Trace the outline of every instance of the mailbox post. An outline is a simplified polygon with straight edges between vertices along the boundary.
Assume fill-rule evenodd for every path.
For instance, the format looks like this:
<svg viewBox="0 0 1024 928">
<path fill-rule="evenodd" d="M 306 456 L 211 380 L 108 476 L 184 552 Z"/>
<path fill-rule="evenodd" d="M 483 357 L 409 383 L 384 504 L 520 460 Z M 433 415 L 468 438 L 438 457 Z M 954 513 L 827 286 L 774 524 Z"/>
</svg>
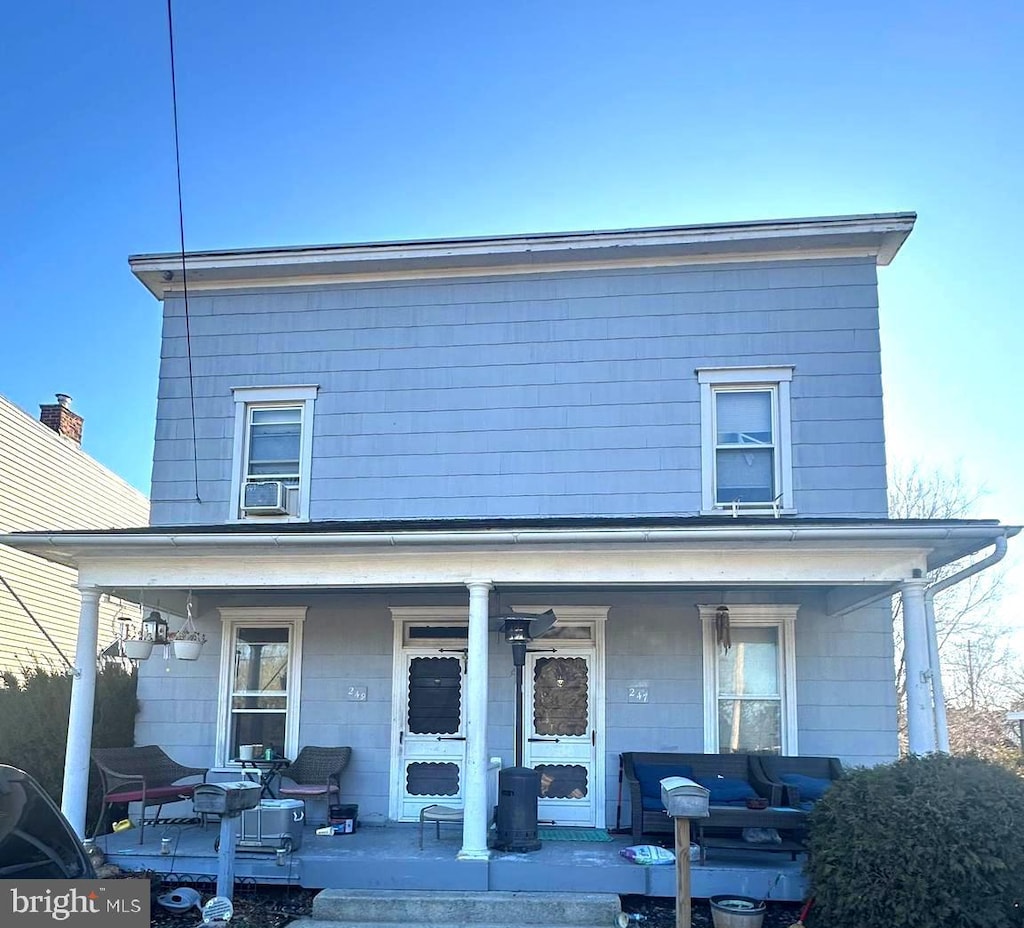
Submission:
<svg viewBox="0 0 1024 928">
<path fill-rule="evenodd" d="M 238 821 L 242 811 L 254 808 L 259 805 L 261 789 L 260 784 L 247 780 L 203 784 L 196 787 L 193 796 L 194 812 L 220 814 L 220 831 L 217 885 L 217 895 L 233 899 L 235 844 Z"/>
<path fill-rule="evenodd" d="M 668 777 L 660 781 L 662 800 L 667 812 L 674 820 L 677 889 L 676 887 L 676 928 L 691 928 L 692 922 L 691 893 L 690 819 L 709 817 L 709 790 L 690 779 L 682 777 Z"/>
</svg>

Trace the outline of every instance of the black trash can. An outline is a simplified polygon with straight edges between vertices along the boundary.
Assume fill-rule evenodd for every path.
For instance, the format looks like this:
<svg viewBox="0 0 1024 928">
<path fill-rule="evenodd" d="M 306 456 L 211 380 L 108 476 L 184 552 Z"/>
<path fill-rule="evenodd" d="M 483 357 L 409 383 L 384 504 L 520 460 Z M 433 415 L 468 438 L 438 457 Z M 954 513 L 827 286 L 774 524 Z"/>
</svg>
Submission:
<svg viewBox="0 0 1024 928">
<path fill-rule="evenodd" d="M 540 783 L 540 775 L 535 769 L 524 767 L 511 767 L 500 770 L 498 776 L 498 799 L 496 819 L 496 847 L 501 850 L 516 852 L 538 851 L 542 845 L 537 836 L 537 805 Z"/>
</svg>

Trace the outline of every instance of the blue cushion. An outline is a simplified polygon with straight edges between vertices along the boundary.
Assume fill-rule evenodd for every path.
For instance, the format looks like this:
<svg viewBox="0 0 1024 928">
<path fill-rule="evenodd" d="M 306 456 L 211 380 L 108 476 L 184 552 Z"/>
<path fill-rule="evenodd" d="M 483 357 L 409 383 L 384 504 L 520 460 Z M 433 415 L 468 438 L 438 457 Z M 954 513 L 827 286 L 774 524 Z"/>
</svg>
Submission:
<svg viewBox="0 0 1024 928">
<path fill-rule="evenodd" d="M 799 791 L 800 800 L 815 801 L 820 799 L 833 782 L 829 779 L 813 777 L 795 773 L 780 774 L 779 779 L 785 784 L 796 787 Z"/>
<path fill-rule="evenodd" d="M 709 803 L 719 805 L 724 804 L 745 805 L 747 798 L 758 798 L 758 794 L 747 781 L 735 778 L 715 777 L 697 778 L 698 783 L 709 790 Z"/>
<path fill-rule="evenodd" d="M 661 798 L 660 780 L 671 776 L 692 777 L 692 767 L 684 764 L 667 763 L 663 764 L 634 764 L 634 771 L 639 782 L 644 808 L 648 808 L 647 801 L 655 802 L 654 809 L 664 809 Z"/>
</svg>

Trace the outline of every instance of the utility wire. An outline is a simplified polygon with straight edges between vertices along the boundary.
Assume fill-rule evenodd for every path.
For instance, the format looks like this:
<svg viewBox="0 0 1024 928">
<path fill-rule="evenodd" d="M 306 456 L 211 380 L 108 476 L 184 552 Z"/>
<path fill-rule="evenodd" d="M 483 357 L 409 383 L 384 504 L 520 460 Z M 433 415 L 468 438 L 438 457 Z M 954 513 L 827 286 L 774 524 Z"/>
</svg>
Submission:
<svg viewBox="0 0 1024 928">
<path fill-rule="evenodd" d="M 10 594 L 21 607 L 41 633 L 55 650 L 70 670 L 75 673 L 76 668 L 59 646 L 32 613 L 27 606 L 14 590 L 1 573 L 0 575 L 0 581 Z"/>
<path fill-rule="evenodd" d="M 194 380 L 190 336 L 190 324 L 183 210 L 180 149 L 176 87 L 172 5 L 172 0 L 167 0 L 167 15 L 170 57 L 170 66 L 177 186 L 181 265 L 184 305 L 184 313 L 191 411 L 195 496 L 197 502 L 202 502 L 199 491 Z"/>
</svg>

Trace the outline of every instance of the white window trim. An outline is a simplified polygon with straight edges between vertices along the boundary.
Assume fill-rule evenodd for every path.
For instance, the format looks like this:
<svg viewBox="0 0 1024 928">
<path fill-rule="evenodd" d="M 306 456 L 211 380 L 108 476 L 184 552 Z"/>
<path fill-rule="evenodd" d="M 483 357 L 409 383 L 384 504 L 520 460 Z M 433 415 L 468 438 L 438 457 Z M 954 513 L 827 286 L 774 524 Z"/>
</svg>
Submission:
<svg viewBox="0 0 1024 928">
<path fill-rule="evenodd" d="M 231 760 L 228 756 L 233 662 L 236 629 L 240 627 L 265 626 L 288 627 L 290 632 L 290 645 L 288 675 L 288 693 L 285 717 L 285 756 L 294 758 L 298 751 L 299 708 L 301 699 L 303 626 L 308 607 L 278 607 L 257 606 L 253 607 L 222 607 L 218 609 L 222 622 L 222 639 L 219 677 L 215 765 L 228 766 Z"/>
<path fill-rule="evenodd" d="M 754 505 L 746 504 L 739 508 L 738 512 L 751 513 L 794 514 L 792 467 L 791 384 L 794 368 L 790 366 L 756 367 L 698 368 L 696 372 L 700 386 L 702 501 L 701 515 L 733 515 L 737 510 L 728 503 L 717 503 L 715 488 L 716 476 L 715 391 L 720 387 L 744 388 L 752 390 L 767 389 L 772 390 L 776 454 L 774 458 L 776 485 L 779 489 L 779 502 L 777 507 L 770 503 Z"/>
<path fill-rule="evenodd" d="M 319 389 L 317 385 L 298 385 L 274 387 L 237 387 L 232 389 L 235 406 L 235 416 L 232 461 L 232 478 L 229 508 L 229 521 L 238 522 L 247 521 L 242 509 L 242 490 L 247 434 L 247 412 L 250 407 L 264 405 L 301 405 L 300 462 L 298 514 L 293 515 L 271 516 L 261 516 L 259 521 L 280 522 L 309 521 L 309 513 L 314 403 Z"/>
<path fill-rule="evenodd" d="M 781 697 L 782 753 L 786 755 L 798 755 L 798 731 L 797 724 L 795 623 L 799 606 L 792 604 L 728 604 L 730 626 L 763 627 L 778 628 L 780 693 Z M 718 704 L 718 647 L 715 628 L 715 614 L 721 604 L 702 605 L 698 606 L 703 634 L 704 728 L 704 753 L 719 753 Z"/>
</svg>

